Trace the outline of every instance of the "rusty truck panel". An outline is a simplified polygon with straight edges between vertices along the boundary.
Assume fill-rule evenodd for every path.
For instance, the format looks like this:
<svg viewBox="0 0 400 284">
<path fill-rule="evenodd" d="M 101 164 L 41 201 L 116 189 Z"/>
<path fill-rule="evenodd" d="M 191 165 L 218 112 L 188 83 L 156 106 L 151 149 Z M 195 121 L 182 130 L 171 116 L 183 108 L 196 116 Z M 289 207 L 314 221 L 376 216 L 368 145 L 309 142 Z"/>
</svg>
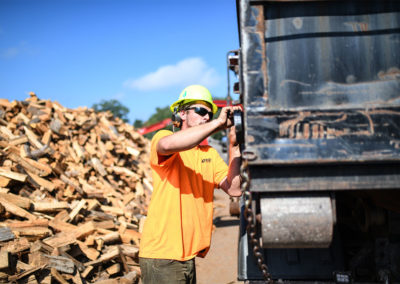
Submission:
<svg viewBox="0 0 400 284">
<path fill-rule="evenodd" d="M 241 53 L 245 122 L 246 150 L 252 153 L 254 158 L 250 163 L 254 165 L 266 164 L 307 163 L 366 162 L 377 161 L 400 161 L 400 51 L 400 3 L 393 1 L 361 1 L 314 1 L 289 3 L 282 1 L 255 1 L 241 12 Z"/>
</svg>

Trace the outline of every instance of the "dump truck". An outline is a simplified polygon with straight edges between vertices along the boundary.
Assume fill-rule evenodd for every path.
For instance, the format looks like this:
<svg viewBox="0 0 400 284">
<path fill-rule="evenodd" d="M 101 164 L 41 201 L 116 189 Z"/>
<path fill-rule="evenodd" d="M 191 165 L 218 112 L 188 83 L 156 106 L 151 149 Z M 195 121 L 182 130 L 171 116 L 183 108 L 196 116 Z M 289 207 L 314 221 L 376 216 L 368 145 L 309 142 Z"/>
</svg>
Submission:
<svg viewBox="0 0 400 284">
<path fill-rule="evenodd" d="M 243 195 L 240 200 L 240 229 L 238 255 L 238 279 L 250 283 L 264 283 L 264 281 L 362 283 L 400 282 L 400 1 L 331 1 L 237 0 L 237 19 L 240 48 L 228 52 L 228 99 L 243 106 L 243 112 L 235 112 L 234 117 L 237 138 L 241 144 L 242 158 L 241 170 Z M 237 81 L 231 82 L 234 75 Z"/>
</svg>

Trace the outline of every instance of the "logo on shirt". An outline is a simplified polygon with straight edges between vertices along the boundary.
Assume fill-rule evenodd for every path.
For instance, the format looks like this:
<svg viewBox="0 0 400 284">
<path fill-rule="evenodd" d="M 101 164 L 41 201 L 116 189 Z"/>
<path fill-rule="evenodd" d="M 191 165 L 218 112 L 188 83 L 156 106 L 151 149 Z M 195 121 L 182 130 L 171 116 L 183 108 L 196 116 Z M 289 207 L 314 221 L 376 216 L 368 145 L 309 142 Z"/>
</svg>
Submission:
<svg viewBox="0 0 400 284">
<path fill-rule="evenodd" d="M 200 162 L 205 163 L 211 163 L 211 158 L 205 158 L 207 159 L 202 159 L 202 161 Z"/>
</svg>

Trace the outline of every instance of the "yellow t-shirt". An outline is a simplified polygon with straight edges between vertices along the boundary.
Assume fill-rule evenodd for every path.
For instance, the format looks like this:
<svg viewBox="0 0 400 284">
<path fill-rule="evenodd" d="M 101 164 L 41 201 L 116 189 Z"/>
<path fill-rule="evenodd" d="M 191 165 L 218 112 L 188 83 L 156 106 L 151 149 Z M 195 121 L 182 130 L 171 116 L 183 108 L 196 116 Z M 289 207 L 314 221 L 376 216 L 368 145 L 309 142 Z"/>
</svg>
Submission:
<svg viewBox="0 0 400 284">
<path fill-rule="evenodd" d="M 160 138 L 172 134 L 172 131 L 161 130 L 153 137 L 151 145 L 151 156 L 150 160 L 153 176 L 153 192 L 141 238 L 139 256 L 146 258 L 172 259 L 182 261 L 191 259 L 197 255 L 203 256 L 207 253 L 211 240 L 213 213 L 213 191 L 227 175 L 228 167 L 216 150 L 209 146 L 198 146 L 192 149 L 174 154 L 164 161 L 159 162 L 156 146 Z"/>
</svg>

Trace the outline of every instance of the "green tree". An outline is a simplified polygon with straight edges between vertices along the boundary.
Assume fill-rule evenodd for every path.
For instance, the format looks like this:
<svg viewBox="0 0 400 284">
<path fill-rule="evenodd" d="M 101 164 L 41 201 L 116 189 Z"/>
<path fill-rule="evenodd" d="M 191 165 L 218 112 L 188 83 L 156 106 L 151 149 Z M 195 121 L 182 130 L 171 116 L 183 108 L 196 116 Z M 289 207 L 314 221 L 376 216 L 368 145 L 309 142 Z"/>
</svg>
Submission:
<svg viewBox="0 0 400 284">
<path fill-rule="evenodd" d="M 142 120 L 140 120 L 136 119 L 134 122 L 133 126 L 137 129 L 142 127 L 144 124 Z"/>
<path fill-rule="evenodd" d="M 117 100 L 113 99 L 109 100 L 103 100 L 99 103 L 97 103 L 93 104 L 92 108 L 97 112 L 110 111 L 116 117 L 117 117 L 121 118 L 124 122 L 128 122 L 130 120 L 127 118 L 128 112 L 129 114 L 129 109 Z"/>
<path fill-rule="evenodd" d="M 161 108 L 157 107 L 156 110 L 156 112 L 152 115 L 150 117 L 145 123 L 145 126 L 147 126 L 158 122 L 163 120 L 167 118 L 170 118 L 172 114 L 169 108 L 169 106 L 168 106 Z"/>
<path fill-rule="evenodd" d="M 157 123 L 167 118 L 171 118 L 172 114 L 169 108 L 169 106 L 168 106 L 161 108 L 157 107 L 156 110 L 156 112 L 152 115 L 150 117 L 143 125 L 144 126 L 149 126 L 153 124 Z M 143 135 L 150 140 L 154 135 L 157 132 L 152 132 L 150 133 Z M 172 132 L 172 124 L 168 125 L 163 129 L 171 130 Z"/>
</svg>

